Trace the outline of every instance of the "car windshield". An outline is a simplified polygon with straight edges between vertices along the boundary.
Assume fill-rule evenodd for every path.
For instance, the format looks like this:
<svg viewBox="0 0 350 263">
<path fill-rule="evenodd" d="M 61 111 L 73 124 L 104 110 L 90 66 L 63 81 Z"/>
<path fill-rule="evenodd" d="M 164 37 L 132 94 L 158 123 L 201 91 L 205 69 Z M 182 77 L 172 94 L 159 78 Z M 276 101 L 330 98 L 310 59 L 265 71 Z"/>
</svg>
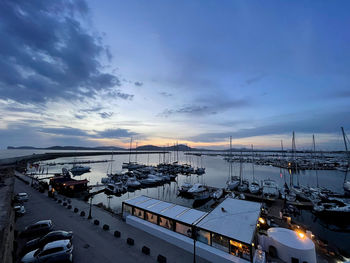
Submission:
<svg viewBox="0 0 350 263">
<path fill-rule="evenodd" d="M 39 255 L 40 251 L 40 249 L 37 249 L 34 254 L 34 257 L 37 257 Z"/>
</svg>

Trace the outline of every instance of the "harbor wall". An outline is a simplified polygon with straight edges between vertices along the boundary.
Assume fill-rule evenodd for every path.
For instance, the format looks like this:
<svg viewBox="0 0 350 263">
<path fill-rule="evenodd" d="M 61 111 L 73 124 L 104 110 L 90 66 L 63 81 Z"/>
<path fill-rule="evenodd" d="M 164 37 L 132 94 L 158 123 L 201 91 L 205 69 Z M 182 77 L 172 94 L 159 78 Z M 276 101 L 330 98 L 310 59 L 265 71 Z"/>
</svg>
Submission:
<svg viewBox="0 0 350 263">
<path fill-rule="evenodd" d="M 14 248 L 14 238 L 15 218 L 15 214 L 13 209 L 11 205 L 14 189 L 14 177 L 9 175 L 2 174 L 0 170 L 0 262 L 13 262 Z"/>
<path fill-rule="evenodd" d="M 179 247 L 193 254 L 194 247 L 193 246 L 194 244 L 193 239 L 177 233 L 156 225 L 147 221 L 141 219 L 130 215 L 126 217 L 126 223 L 131 225 L 146 232 L 159 238 L 164 240 L 169 243 Z M 239 263 L 245 263 L 250 262 L 243 259 L 234 256 L 228 253 L 207 245 L 200 242 L 196 242 L 196 255 L 207 260 L 211 262 L 217 262 L 230 263 L 234 262 Z"/>
</svg>

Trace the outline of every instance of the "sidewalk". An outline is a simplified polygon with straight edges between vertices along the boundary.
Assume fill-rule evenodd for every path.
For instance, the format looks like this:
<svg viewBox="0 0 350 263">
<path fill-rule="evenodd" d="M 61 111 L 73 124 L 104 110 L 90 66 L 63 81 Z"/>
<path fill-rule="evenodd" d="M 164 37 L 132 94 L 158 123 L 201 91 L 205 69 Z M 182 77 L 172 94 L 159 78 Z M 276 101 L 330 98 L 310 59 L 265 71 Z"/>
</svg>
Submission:
<svg viewBox="0 0 350 263">
<path fill-rule="evenodd" d="M 96 236 L 102 236 L 109 235 L 108 239 L 110 239 L 117 245 L 112 247 L 115 249 L 121 249 L 123 252 L 119 251 L 119 257 L 117 261 L 122 262 L 147 262 L 150 260 L 155 263 L 159 254 L 164 256 L 167 258 L 167 262 L 193 262 L 193 254 L 190 253 L 180 248 L 168 243 L 163 240 L 131 226 L 122 221 L 118 216 L 113 215 L 106 211 L 96 206 L 92 206 L 92 220 L 87 219 L 89 212 L 89 204 L 85 202 L 72 198 L 69 198 L 57 195 L 58 200 L 62 200 L 62 203 L 59 203 L 53 199 L 48 197 L 46 192 L 42 194 L 31 187 L 16 179 L 16 190 L 27 191 L 31 199 L 40 199 L 49 205 L 53 212 L 72 223 L 71 225 L 75 225 L 75 220 L 79 224 L 84 223 L 84 226 L 87 222 L 89 225 L 86 231 L 95 231 Z M 151 255 L 147 256 L 141 253 L 142 246 L 150 247 Z M 126 244 L 127 238 L 132 238 L 135 242 L 135 246 L 130 246 Z M 63 206 L 64 200 L 70 200 L 71 209 L 67 209 L 67 206 Z M 121 237 L 119 238 L 114 237 L 113 235 L 116 230 L 121 232 Z M 201 263 L 209 262 L 198 257 L 197 258 L 196 262 Z M 110 230 L 106 231 L 102 229 L 104 224 L 108 224 Z M 99 225 L 97 226 L 93 225 L 95 219 L 99 220 Z M 85 216 L 81 218 L 80 214 L 81 210 L 85 212 Z M 117 259 L 112 256 L 108 261 L 113 262 Z M 74 208 L 78 208 L 80 212 L 74 213 Z M 51 218 L 52 214 L 47 214 L 46 217 Z M 130 260 L 132 258 L 139 258 L 136 261 Z M 56 221 L 54 217 L 52 221 Z M 122 254 L 122 258 L 120 258 L 120 254 Z M 75 262 L 79 262 L 78 258 Z"/>
</svg>

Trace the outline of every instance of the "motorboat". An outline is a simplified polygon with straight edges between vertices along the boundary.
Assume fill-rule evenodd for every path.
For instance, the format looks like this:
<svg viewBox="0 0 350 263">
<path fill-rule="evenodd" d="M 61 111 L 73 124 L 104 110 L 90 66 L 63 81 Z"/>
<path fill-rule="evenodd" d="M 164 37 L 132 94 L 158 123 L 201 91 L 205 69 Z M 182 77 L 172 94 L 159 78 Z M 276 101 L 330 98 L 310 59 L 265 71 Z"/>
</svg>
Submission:
<svg viewBox="0 0 350 263">
<path fill-rule="evenodd" d="M 219 189 L 218 189 L 212 193 L 212 197 L 214 200 L 218 200 L 223 196 L 224 192 L 222 188 L 221 188 Z"/>
<path fill-rule="evenodd" d="M 250 183 L 249 186 L 249 192 L 253 194 L 256 194 L 260 192 L 260 186 L 258 182 L 256 181 L 254 181 Z"/>
<path fill-rule="evenodd" d="M 129 177 L 127 181 L 126 182 L 126 186 L 129 188 L 138 188 L 142 185 L 141 184 L 135 177 Z"/>
<path fill-rule="evenodd" d="M 198 168 L 195 170 L 195 174 L 200 175 L 204 174 L 205 172 L 205 168 Z"/>
<path fill-rule="evenodd" d="M 314 205 L 313 210 L 317 215 L 323 216 L 341 219 L 349 219 L 350 217 L 350 202 L 346 201 L 344 200 L 346 199 L 338 198 L 328 198 L 328 200 L 319 202 Z"/>
<path fill-rule="evenodd" d="M 74 165 L 73 166 L 69 171 L 74 175 L 81 175 L 85 173 L 90 172 L 91 168 L 91 167 L 88 166 Z"/>
<path fill-rule="evenodd" d="M 190 183 L 188 182 L 184 182 L 186 183 L 183 183 L 181 187 L 178 189 L 180 194 L 183 194 L 189 192 L 187 191 L 193 187 L 194 186 Z"/>
<path fill-rule="evenodd" d="M 116 183 L 111 183 L 107 184 L 106 189 L 109 193 L 110 192 L 114 194 L 119 194 L 123 193 L 127 191 L 127 187 L 121 182 L 114 182 Z"/>
<path fill-rule="evenodd" d="M 198 183 L 197 183 L 192 186 L 194 187 L 191 187 L 188 191 L 188 193 L 194 194 L 202 192 L 207 191 L 207 187 L 202 184 Z"/>
<path fill-rule="evenodd" d="M 263 181 L 263 185 L 262 190 L 263 196 L 271 198 L 277 198 L 279 195 L 279 191 L 277 185 L 275 181 L 270 179 L 267 179 Z"/>
</svg>

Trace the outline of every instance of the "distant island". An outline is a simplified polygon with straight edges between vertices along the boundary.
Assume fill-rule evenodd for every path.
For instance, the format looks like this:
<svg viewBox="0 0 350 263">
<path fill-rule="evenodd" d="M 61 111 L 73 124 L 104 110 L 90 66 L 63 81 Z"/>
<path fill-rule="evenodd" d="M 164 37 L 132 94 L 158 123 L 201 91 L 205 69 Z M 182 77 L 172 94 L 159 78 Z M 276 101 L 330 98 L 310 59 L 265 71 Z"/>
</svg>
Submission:
<svg viewBox="0 0 350 263">
<path fill-rule="evenodd" d="M 193 148 L 183 144 L 165 147 L 150 145 L 145 145 L 136 147 L 131 149 L 113 146 L 101 146 L 93 147 L 71 146 L 54 146 L 43 148 L 38 147 L 26 146 L 17 146 L 19 147 L 9 146 L 6 148 L 9 150 L 17 149 L 28 150 L 70 150 L 103 151 L 130 151 L 128 150 L 137 151 L 179 151 L 192 152 L 190 151 L 197 152 L 229 152 L 231 149 L 215 149 Z M 278 153 L 285 152 L 292 152 L 291 149 L 280 150 L 264 149 L 254 149 L 254 152 L 274 152 Z M 232 152 L 250 152 L 253 150 L 246 148 L 232 148 Z M 317 153 L 345 153 L 345 151 L 319 151 L 318 149 Z M 313 150 L 296 150 L 296 153 L 313 153 Z"/>
<path fill-rule="evenodd" d="M 70 146 L 55 146 L 47 147 L 39 148 L 41 147 L 24 146 L 20 146 L 16 147 L 12 146 L 8 146 L 7 149 L 10 150 L 15 149 L 36 150 L 90 150 L 88 151 L 94 150 L 98 150 L 119 151 L 124 151 L 131 150 L 126 148 L 111 146 L 104 146 L 92 147 Z M 151 145 L 147 145 L 139 146 L 135 148 L 130 149 L 134 151 L 136 151 L 134 150 L 146 151 L 211 151 L 213 150 L 206 149 L 202 149 L 192 148 L 188 146 L 181 144 L 179 145 L 171 146 L 167 147 L 163 147 Z"/>
</svg>

